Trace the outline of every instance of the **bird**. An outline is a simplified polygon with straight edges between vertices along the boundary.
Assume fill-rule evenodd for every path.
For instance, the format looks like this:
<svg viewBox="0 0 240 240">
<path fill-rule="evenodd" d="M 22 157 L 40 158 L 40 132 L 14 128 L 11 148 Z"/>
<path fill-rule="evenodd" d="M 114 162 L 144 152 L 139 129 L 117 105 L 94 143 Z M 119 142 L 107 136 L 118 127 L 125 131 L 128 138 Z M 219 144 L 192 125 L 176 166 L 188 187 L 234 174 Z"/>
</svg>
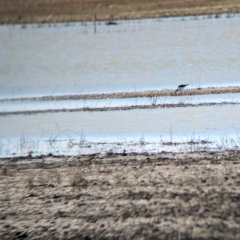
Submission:
<svg viewBox="0 0 240 240">
<path fill-rule="evenodd" d="M 182 91 L 185 87 L 189 85 L 190 84 L 181 84 L 181 86 L 180 84 L 175 92 L 176 94 L 178 91 Z"/>
</svg>

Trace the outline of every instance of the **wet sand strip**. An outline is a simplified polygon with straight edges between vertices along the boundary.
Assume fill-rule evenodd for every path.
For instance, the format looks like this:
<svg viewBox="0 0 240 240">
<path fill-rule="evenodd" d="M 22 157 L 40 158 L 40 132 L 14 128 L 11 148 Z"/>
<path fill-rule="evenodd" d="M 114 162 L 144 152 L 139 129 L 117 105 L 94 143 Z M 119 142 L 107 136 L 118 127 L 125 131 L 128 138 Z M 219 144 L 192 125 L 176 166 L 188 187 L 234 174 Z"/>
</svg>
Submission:
<svg viewBox="0 0 240 240">
<path fill-rule="evenodd" d="M 236 93 L 240 93 L 240 86 L 229 86 L 225 87 L 219 87 L 197 88 L 192 88 L 186 89 L 176 94 L 175 91 L 176 89 L 151 90 L 142 91 L 126 92 L 119 92 L 103 93 L 81 94 L 66 95 L 46 96 L 34 97 L 12 98 L 0 99 L 0 102 L 7 101 L 43 101 L 60 100 L 64 100 L 97 99 L 117 99 L 130 98 L 143 97 L 178 96 L 200 95 L 213 94 Z"/>
<path fill-rule="evenodd" d="M 181 103 L 166 103 L 162 104 L 142 105 L 122 106 L 116 107 L 112 107 L 92 108 L 88 107 L 71 109 L 64 109 L 66 108 L 60 109 L 56 109 L 36 110 L 18 111 L 4 112 L 0 112 L 0 116 L 15 115 L 22 115 L 27 114 L 25 115 L 33 114 L 48 113 L 69 112 L 90 112 L 111 111 L 122 111 L 127 110 L 142 109 L 146 109 L 167 108 L 192 107 L 213 106 L 234 105 L 239 105 L 240 103 L 240 102 L 224 102 L 216 103 L 218 102 L 200 103 L 195 103 L 197 104 L 191 103 L 183 103 L 179 102 Z"/>
</svg>

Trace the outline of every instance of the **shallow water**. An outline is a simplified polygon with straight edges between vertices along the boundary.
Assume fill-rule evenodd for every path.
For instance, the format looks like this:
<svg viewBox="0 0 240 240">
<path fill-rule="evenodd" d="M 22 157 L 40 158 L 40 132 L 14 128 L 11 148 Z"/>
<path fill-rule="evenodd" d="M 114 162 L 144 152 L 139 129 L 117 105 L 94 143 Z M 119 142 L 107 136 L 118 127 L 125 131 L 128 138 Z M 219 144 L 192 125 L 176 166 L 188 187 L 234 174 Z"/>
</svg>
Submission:
<svg viewBox="0 0 240 240">
<path fill-rule="evenodd" d="M 192 140 L 197 141 L 203 140 L 208 142 L 211 146 L 198 144 L 198 149 L 210 148 L 214 143 L 214 147 L 230 143 L 231 147 L 240 147 L 240 105 L 233 106 L 197 107 L 160 109 L 121 111 L 97 112 L 84 112 L 40 114 L 32 115 L 0 116 L 0 131 L 1 135 L 0 150 L 0 157 L 15 155 L 25 155 L 31 151 L 40 154 L 52 153 L 69 155 L 79 153 L 85 154 L 110 150 L 117 152 L 122 151 L 127 148 L 130 151 L 166 151 L 192 150 L 192 145 L 165 145 L 160 142 L 188 142 Z M 108 144 L 102 145 L 98 143 L 107 142 Z M 79 142 L 85 142 L 84 146 Z"/>
<path fill-rule="evenodd" d="M 80 137 L 83 132 L 87 140 L 102 140 L 133 139 L 138 139 L 142 136 L 149 137 L 153 139 L 157 139 L 161 136 L 189 136 L 193 134 L 197 136 L 201 136 L 228 135 L 235 134 L 240 127 L 240 106 L 234 106 L 197 107 L 181 108 L 159 109 L 144 110 L 139 109 L 128 111 L 90 112 L 67 112 L 46 114 L 7 116 L 0 116 L 0 126 L 1 138 L 18 138 L 22 137 L 29 138 L 57 138 Z"/>
<path fill-rule="evenodd" d="M 85 154 L 108 151 L 120 152 L 124 151 L 131 152 L 187 151 L 213 149 L 219 149 L 223 146 L 234 149 L 240 147 L 240 105 L 233 105 L 175 108 L 138 109 L 121 111 L 74 112 L 64 112 L 64 109 L 96 108 L 173 103 L 198 103 L 221 102 L 239 103 L 240 94 L 224 94 L 147 98 L 49 101 L 4 101 L 8 98 L 30 97 L 66 94 L 113 92 L 174 88 L 181 83 L 190 83 L 189 87 L 240 85 L 240 14 L 230 18 L 223 14 L 219 19 L 203 16 L 195 17 L 119 21 L 117 26 L 107 26 L 103 23 L 98 23 L 95 35 L 92 23 L 10 25 L 0 27 L 1 60 L 0 69 L 0 145 L 0 157 L 24 156 L 31 152 L 36 155 L 52 153 L 70 155 L 81 153 Z M 63 112 L 53 113 L 25 114 L 24 111 L 53 110 L 57 109 Z M 7 114 L 16 111 L 22 114 Z M 177 142 L 182 144 L 172 144 Z"/>
<path fill-rule="evenodd" d="M 197 17 L 154 19 L 119 21 L 119 25 L 107 26 L 102 23 L 97 25 L 97 34 L 93 33 L 93 23 L 48 24 L 36 25 L 8 25 L 0 26 L 1 63 L 0 68 L 0 97 L 42 96 L 47 95 L 121 91 L 127 91 L 151 89 L 175 88 L 182 83 L 190 83 L 191 87 L 202 86 L 239 85 L 240 81 L 240 16 L 236 15 L 231 18 L 223 15 L 218 18 L 203 16 Z"/>
</svg>

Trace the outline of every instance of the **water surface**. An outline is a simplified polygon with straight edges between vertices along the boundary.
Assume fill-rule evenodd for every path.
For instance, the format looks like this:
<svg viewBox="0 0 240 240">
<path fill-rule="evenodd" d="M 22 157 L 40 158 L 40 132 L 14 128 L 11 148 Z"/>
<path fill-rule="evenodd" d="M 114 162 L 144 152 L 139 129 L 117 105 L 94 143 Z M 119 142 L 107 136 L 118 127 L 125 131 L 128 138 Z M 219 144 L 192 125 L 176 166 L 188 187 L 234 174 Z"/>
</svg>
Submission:
<svg viewBox="0 0 240 240">
<path fill-rule="evenodd" d="M 191 140 L 196 138 L 204 151 L 206 142 L 219 149 L 227 144 L 236 150 L 240 145 L 239 137 L 240 127 L 240 105 L 234 105 L 175 108 L 137 109 L 124 111 L 70 112 L 27 114 L 6 114 L 13 111 L 33 111 L 53 109 L 76 109 L 86 107 L 108 107 L 168 103 L 239 102 L 239 94 L 232 94 L 160 97 L 154 99 L 146 98 L 55 101 L 3 101 L 7 98 L 14 98 L 85 93 L 95 93 L 159 89 L 175 89 L 178 84 L 189 83 L 189 87 L 240 85 L 240 16 L 236 15 L 230 18 L 222 14 L 220 18 L 196 17 L 134 20 L 128 21 L 120 21 L 114 26 L 107 26 L 103 23 L 98 23 L 96 35 L 92 23 L 5 25 L 0 26 L 0 44 L 1 48 L 0 61 L 0 112 L 5 114 L 0 116 L 0 157 L 13 156 L 23 156 L 32 151 L 36 154 L 45 154 L 49 153 L 70 155 L 80 153 L 85 154 L 104 151 L 146 151 L 150 152 L 192 150 Z M 165 145 L 174 142 L 191 142 L 187 145 Z"/>
<path fill-rule="evenodd" d="M 38 155 L 51 153 L 60 155 L 85 154 L 110 151 L 119 152 L 127 149 L 128 152 L 138 152 L 185 151 L 202 150 L 225 149 L 226 145 L 229 149 L 238 149 L 240 146 L 240 105 L 233 105 L 231 106 L 199 107 L 178 108 L 141 110 L 139 109 L 128 111 L 88 112 L 68 112 L 30 115 L 9 115 L 0 117 L 0 157 L 13 156 L 13 155 L 24 156 L 31 152 Z M 191 141 L 194 140 L 195 144 L 183 144 Z M 176 142 L 181 143 L 180 145 L 163 143 L 173 143 Z"/>
<path fill-rule="evenodd" d="M 86 93 L 101 92 L 126 91 L 171 88 L 175 89 L 177 85 L 184 83 L 190 83 L 192 87 L 203 86 L 239 85 L 240 81 L 240 15 L 230 18 L 222 14 L 220 18 L 195 17 L 160 19 L 151 19 L 124 21 L 118 21 L 119 25 L 107 26 L 103 23 L 97 25 L 97 33 L 94 34 L 92 23 L 49 24 L 35 25 L 6 25 L 0 26 L 1 63 L 0 68 L 0 97 L 12 97 Z"/>
<path fill-rule="evenodd" d="M 230 106 L 198 107 L 159 109 L 137 109 L 128 111 L 88 112 L 69 112 L 27 115 L 13 115 L 0 117 L 0 128 L 1 138 L 19 138 L 23 136 L 34 138 L 49 138 L 53 136 L 66 138 L 67 137 L 81 136 L 83 131 L 87 139 L 92 140 L 115 140 L 119 138 L 130 139 L 139 139 L 142 135 L 156 140 L 160 136 L 188 136 L 192 134 L 199 136 L 229 135 L 236 134 L 240 128 L 240 105 L 232 105 Z"/>
</svg>

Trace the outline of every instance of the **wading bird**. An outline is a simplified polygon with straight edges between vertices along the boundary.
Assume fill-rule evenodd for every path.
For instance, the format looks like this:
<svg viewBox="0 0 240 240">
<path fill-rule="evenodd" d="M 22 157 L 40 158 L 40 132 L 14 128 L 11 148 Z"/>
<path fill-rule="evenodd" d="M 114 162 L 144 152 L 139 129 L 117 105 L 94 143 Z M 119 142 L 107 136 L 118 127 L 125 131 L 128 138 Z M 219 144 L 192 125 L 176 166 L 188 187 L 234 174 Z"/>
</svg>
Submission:
<svg viewBox="0 0 240 240">
<path fill-rule="evenodd" d="M 185 87 L 189 85 L 190 84 L 181 84 L 181 86 L 180 84 L 175 92 L 176 94 L 178 91 L 182 91 Z"/>
</svg>

